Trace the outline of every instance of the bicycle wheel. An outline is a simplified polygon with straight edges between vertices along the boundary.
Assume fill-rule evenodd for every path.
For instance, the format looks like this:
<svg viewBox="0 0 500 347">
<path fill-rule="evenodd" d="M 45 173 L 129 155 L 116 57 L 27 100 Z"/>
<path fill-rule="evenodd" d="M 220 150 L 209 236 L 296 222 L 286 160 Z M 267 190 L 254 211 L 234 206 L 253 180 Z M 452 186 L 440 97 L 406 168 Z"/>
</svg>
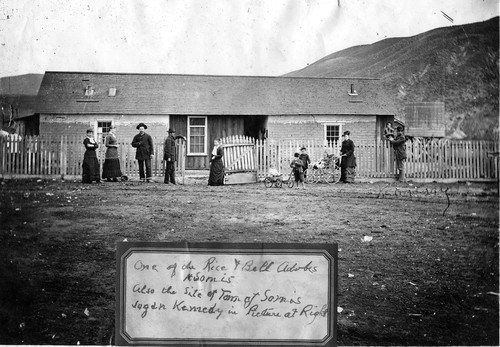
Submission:
<svg viewBox="0 0 500 347">
<path fill-rule="evenodd" d="M 267 176 L 264 180 L 264 184 L 266 188 L 267 188 L 271 187 L 273 183 L 271 179 L 268 177 Z"/>
<path fill-rule="evenodd" d="M 294 178 L 293 170 L 292 170 L 289 176 L 287 184 L 289 188 L 293 188 L 294 184 L 295 176 Z"/>
<path fill-rule="evenodd" d="M 275 182 L 275 186 L 278 188 L 281 188 L 282 186 L 282 180 L 281 178 L 277 178 Z"/>
<path fill-rule="evenodd" d="M 326 180 L 327 173 L 325 169 L 318 169 L 317 172 L 317 176 L 316 183 L 327 183 L 327 178 Z"/>
<path fill-rule="evenodd" d="M 330 184 L 338 182 L 340 178 L 340 170 L 337 168 L 329 168 L 325 173 L 325 179 L 326 183 Z"/>
<path fill-rule="evenodd" d="M 324 177 L 325 182 L 328 184 L 334 183 L 334 170 L 330 169 L 326 169 L 328 170 L 325 170 Z"/>
<path fill-rule="evenodd" d="M 312 182 L 313 176 L 313 169 L 306 169 L 304 172 L 304 183 L 310 184 L 308 183 L 314 183 Z"/>
<path fill-rule="evenodd" d="M 336 166 L 334 170 L 333 171 L 333 183 L 338 183 L 340 179 L 341 174 L 340 167 Z"/>
<path fill-rule="evenodd" d="M 313 169 L 310 181 L 312 182 L 310 183 L 318 183 L 319 181 L 319 177 L 320 177 L 319 173 L 319 169 Z"/>
</svg>

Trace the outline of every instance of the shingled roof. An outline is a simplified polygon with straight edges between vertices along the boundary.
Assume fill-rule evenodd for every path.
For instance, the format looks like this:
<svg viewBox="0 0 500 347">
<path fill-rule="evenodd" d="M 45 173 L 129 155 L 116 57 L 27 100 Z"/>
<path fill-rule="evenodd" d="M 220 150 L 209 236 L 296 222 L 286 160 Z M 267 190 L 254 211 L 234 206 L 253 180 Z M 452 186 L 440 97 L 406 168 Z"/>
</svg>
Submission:
<svg viewBox="0 0 500 347">
<path fill-rule="evenodd" d="M 195 115 L 287 115 L 308 114 L 391 115 L 395 114 L 395 103 L 385 92 L 380 80 L 365 78 L 313 78 L 234 76 L 151 74 L 92 73 L 74 72 L 49 72 L 45 73 L 39 92 L 37 113 L 52 114 L 131 114 L 135 115 L 156 114 Z M 349 95 L 352 86 L 358 95 Z"/>
</svg>

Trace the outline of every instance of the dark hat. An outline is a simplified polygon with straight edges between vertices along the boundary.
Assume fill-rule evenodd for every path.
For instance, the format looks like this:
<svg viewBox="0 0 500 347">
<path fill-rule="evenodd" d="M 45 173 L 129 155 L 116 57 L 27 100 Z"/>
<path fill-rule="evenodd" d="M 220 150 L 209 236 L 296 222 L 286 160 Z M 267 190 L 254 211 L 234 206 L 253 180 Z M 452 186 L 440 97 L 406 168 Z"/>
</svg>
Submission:
<svg viewBox="0 0 500 347">
<path fill-rule="evenodd" d="M 342 134 L 345 135 L 351 136 L 350 135 L 350 131 L 346 131 Z"/>
<path fill-rule="evenodd" d="M 176 132 L 175 129 L 171 128 L 169 128 L 168 131 L 168 133 L 175 133 Z"/>
<path fill-rule="evenodd" d="M 141 128 L 139 127 L 144 127 L 144 129 L 147 129 L 147 126 L 143 123 L 139 123 L 136 128 L 137 129 Z"/>
</svg>

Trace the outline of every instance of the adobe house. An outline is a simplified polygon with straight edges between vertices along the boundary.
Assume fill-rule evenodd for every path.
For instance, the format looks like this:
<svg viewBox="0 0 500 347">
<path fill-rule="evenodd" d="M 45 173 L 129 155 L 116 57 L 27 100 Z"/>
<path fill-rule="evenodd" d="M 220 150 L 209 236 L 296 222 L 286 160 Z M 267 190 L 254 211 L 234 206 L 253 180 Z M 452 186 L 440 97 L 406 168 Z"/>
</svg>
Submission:
<svg viewBox="0 0 500 347">
<path fill-rule="evenodd" d="M 286 139 L 321 140 L 331 144 L 338 141 L 343 131 L 350 130 L 352 139 L 356 142 L 376 142 L 381 140 L 386 121 L 393 121 L 396 110 L 395 104 L 385 91 L 380 80 L 371 78 L 313 78 L 193 75 L 60 72 L 46 72 L 39 90 L 37 111 L 40 134 L 65 135 L 85 135 L 86 128 L 93 127 L 98 135 L 105 134 L 112 123 L 118 127 L 120 141 L 128 142 L 137 133 L 136 126 L 140 121 L 148 125 L 147 132 L 159 141 L 164 141 L 169 127 L 175 128 L 178 134 L 187 136 L 187 150 L 186 169 L 208 169 L 209 157 L 213 139 L 232 135 L 245 135 L 259 139 L 278 140 Z"/>
</svg>

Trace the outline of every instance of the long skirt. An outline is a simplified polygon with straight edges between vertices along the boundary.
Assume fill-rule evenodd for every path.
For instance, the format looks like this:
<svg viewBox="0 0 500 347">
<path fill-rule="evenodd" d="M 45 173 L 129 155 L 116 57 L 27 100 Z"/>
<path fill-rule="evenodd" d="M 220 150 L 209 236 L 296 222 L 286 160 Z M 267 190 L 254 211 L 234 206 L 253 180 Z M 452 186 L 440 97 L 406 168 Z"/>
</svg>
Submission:
<svg viewBox="0 0 500 347">
<path fill-rule="evenodd" d="M 115 158 L 113 159 L 105 159 L 105 161 L 103 165 L 103 169 L 102 178 L 105 179 L 119 178 L 122 177 L 122 173 L 120 167 L 120 163 L 119 159 Z"/>
<path fill-rule="evenodd" d="M 122 173 L 120 167 L 120 161 L 119 161 L 117 148 L 111 147 L 107 149 L 105 156 L 105 161 L 103 165 L 103 169 L 102 178 L 105 179 L 109 179 L 118 178 L 122 177 Z"/>
<path fill-rule="evenodd" d="M 355 174 L 356 160 L 354 156 L 348 158 L 342 157 L 341 163 L 340 168 L 341 166 L 341 173 L 340 182 L 351 183 L 353 183 L 355 178 Z"/>
<path fill-rule="evenodd" d="M 209 178 L 208 183 L 208 185 L 212 186 L 216 186 L 223 185 L 224 183 L 224 167 L 222 161 L 223 160 L 215 160 L 211 162 Z"/>
<path fill-rule="evenodd" d="M 87 150 L 84 155 L 84 158 L 82 166 L 83 171 L 82 176 L 82 183 L 90 183 L 94 181 L 100 182 L 100 166 L 95 151 L 91 151 Z"/>
<path fill-rule="evenodd" d="M 344 182 L 347 183 L 354 183 L 355 177 L 355 168 L 347 168 L 345 172 L 345 178 Z"/>
</svg>

